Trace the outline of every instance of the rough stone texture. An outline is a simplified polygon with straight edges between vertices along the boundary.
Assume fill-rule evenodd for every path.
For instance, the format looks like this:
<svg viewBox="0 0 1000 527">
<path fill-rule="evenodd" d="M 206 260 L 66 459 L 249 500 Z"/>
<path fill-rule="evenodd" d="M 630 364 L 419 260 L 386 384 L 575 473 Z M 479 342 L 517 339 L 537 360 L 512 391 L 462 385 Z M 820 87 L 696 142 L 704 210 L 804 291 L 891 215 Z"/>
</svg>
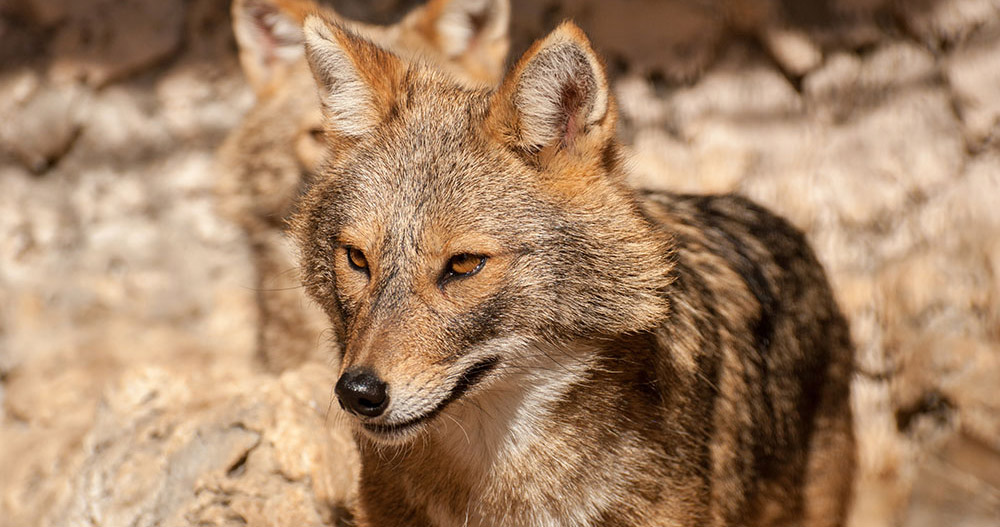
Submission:
<svg viewBox="0 0 1000 527">
<path fill-rule="evenodd" d="M 83 439 L 86 460 L 70 480 L 75 491 L 54 514 L 46 514 L 42 524 L 59 525 L 228 525 L 238 518 L 251 525 L 291 525 L 314 526 L 335 523 L 347 506 L 357 474 L 353 440 L 344 428 L 334 434 L 326 424 L 331 377 L 329 369 L 307 367 L 276 379 L 245 372 L 224 384 L 213 378 L 217 390 L 206 390 L 198 378 L 180 380 L 159 370 L 130 371 L 104 398 L 94 426 Z"/>
<path fill-rule="evenodd" d="M 967 128 L 967 139 L 974 144 L 993 141 L 1000 137 L 1000 13 L 991 28 L 973 41 L 967 43 L 949 57 L 945 73 L 952 89 L 960 115 Z"/>
<path fill-rule="evenodd" d="M 32 172 L 42 173 L 60 160 L 69 150 L 79 133 L 81 120 L 80 109 L 86 105 L 86 90 L 73 84 L 40 86 L 40 79 L 32 72 L 25 70 L 7 78 L 0 89 L 0 140 L 0 147 L 8 154 L 13 156 Z"/>
<path fill-rule="evenodd" d="M 947 47 L 960 42 L 970 37 L 984 26 L 995 25 L 1000 18 L 1000 1 L 994 0 L 911 0 L 906 2 L 897 2 L 895 13 L 901 19 L 904 26 L 915 38 L 932 47 Z"/>
<path fill-rule="evenodd" d="M 804 31 L 779 28 L 769 28 L 763 34 L 764 43 L 778 63 L 788 75 L 800 77 L 811 71 L 821 64 L 823 57 L 822 52 Z"/>
<path fill-rule="evenodd" d="M 0 525 L 333 525 L 342 521 L 357 466 L 331 394 L 333 369 L 313 363 L 278 377 L 262 372 L 252 355 L 255 315 L 249 252 L 239 230 L 216 211 L 214 149 L 252 101 L 237 66 L 226 1 L 11 0 L 0 6 L 0 263 Z M 751 0 L 598 2 L 514 0 L 515 54 L 567 15 L 579 18 L 609 61 L 622 115 L 622 137 L 631 150 L 633 184 L 691 192 L 741 192 L 780 212 L 807 231 L 851 320 L 861 371 L 853 385 L 861 463 L 852 526 L 993 526 L 1000 513 L 1000 217 L 1000 91 L 1000 17 L 995 0 L 809 0 L 798 2 Z M 417 0 L 350 1 L 337 3 L 347 14 L 385 22 L 396 18 Z"/>
<path fill-rule="evenodd" d="M 235 368 L 224 376 L 193 374 L 169 369 L 145 366 L 127 370 L 105 389 L 90 425 L 62 431 L 58 441 L 46 441 L 44 450 L 27 449 L 32 455 L 26 459 L 5 459 L 5 464 L 23 472 L 13 474 L 36 484 L 7 493 L 7 519 L 11 525 L 91 526 L 278 525 L 317 526 L 335 524 L 344 519 L 353 491 L 358 463 L 352 440 L 345 427 L 330 426 L 329 421 L 338 419 L 339 411 L 328 408 L 331 370 L 322 366 L 308 365 L 277 378 Z M 13 444 L 30 436 L 13 434 Z"/>
</svg>

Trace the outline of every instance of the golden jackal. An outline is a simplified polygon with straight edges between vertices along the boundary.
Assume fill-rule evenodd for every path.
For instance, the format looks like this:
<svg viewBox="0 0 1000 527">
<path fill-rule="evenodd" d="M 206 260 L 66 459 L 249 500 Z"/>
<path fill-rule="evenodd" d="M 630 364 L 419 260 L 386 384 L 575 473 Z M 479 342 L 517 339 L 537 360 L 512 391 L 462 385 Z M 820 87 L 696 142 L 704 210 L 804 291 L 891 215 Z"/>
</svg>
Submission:
<svg viewBox="0 0 1000 527">
<path fill-rule="evenodd" d="M 500 78 L 508 46 L 507 29 L 509 7 L 507 0 L 433 0 L 392 26 L 378 27 L 343 21 L 335 13 L 322 9 L 311 0 L 235 0 L 232 6 L 234 30 L 239 45 L 241 65 L 255 93 L 257 101 L 241 125 L 229 136 L 220 151 L 222 174 L 218 190 L 223 209 L 245 229 L 250 240 L 257 279 L 259 314 L 258 353 L 271 370 L 282 370 L 311 358 L 326 358 L 330 353 L 322 344 L 321 332 L 327 325 L 323 316 L 302 294 L 292 245 L 283 232 L 296 195 L 323 160 L 321 114 L 315 87 L 303 54 L 301 22 L 310 13 L 322 12 L 327 19 L 338 20 L 399 53 L 420 58 L 470 84 L 495 84 Z"/>
<path fill-rule="evenodd" d="M 854 455 L 849 398 L 852 352 L 847 325 L 834 300 L 823 271 L 799 230 L 741 197 L 637 193 L 625 184 L 619 145 L 615 140 L 616 112 L 604 70 L 582 31 L 568 22 L 533 46 L 496 89 L 470 89 L 420 65 L 411 64 L 337 25 L 312 16 L 305 23 L 306 54 L 319 88 L 332 158 L 304 195 L 292 227 L 302 253 L 307 290 L 324 307 L 344 348 L 336 393 L 343 408 L 354 414 L 362 466 L 357 517 L 361 526 L 685 526 L 842 525 L 850 494 Z"/>
</svg>

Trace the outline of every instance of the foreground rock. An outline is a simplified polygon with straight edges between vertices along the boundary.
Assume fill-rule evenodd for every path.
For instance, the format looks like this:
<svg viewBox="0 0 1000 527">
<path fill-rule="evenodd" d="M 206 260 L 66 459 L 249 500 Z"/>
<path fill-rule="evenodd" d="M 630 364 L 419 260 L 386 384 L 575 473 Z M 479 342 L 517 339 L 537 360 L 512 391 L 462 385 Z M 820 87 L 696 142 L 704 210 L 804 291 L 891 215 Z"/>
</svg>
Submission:
<svg viewBox="0 0 1000 527">
<path fill-rule="evenodd" d="M 330 406 L 331 370 L 319 365 L 308 365 L 279 377 L 242 371 L 229 378 L 183 375 L 160 368 L 137 368 L 126 373 L 103 394 L 94 422 L 84 433 L 66 434 L 65 450 L 79 449 L 79 454 L 60 458 L 55 451 L 36 456 L 32 444 L 23 442 L 4 452 L 12 457 L 35 456 L 35 472 L 50 471 L 46 476 L 65 482 L 56 486 L 41 485 L 32 496 L 25 489 L 6 488 L 3 496 L 10 511 L 10 525 L 71 526 L 164 526 L 285 525 L 308 526 L 335 525 L 344 522 L 358 467 L 351 436 L 340 420 L 339 408 Z"/>
</svg>

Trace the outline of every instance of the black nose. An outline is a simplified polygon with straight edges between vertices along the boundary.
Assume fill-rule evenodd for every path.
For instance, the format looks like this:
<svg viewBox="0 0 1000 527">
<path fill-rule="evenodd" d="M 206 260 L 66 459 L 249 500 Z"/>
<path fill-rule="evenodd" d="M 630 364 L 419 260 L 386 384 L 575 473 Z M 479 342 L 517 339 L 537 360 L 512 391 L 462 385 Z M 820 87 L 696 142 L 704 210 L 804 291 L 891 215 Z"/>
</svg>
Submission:
<svg viewBox="0 0 1000 527">
<path fill-rule="evenodd" d="M 335 390 L 342 407 L 353 413 L 369 417 L 375 417 L 382 414 L 388 404 L 388 398 L 386 390 L 387 385 L 369 370 L 365 369 L 345 371 L 336 385 Z"/>
</svg>

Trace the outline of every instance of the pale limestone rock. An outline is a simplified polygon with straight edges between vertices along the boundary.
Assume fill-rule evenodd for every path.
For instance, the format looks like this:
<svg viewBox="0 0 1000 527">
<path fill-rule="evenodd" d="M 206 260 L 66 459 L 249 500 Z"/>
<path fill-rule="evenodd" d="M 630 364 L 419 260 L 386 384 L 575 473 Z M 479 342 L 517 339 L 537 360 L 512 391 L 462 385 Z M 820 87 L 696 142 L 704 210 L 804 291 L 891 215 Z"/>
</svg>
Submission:
<svg viewBox="0 0 1000 527">
<path fill-rule="evenodd" d="M 0 78 L 0 111 L 5 114 L 12 113 L 37 93 L 42 82 L 40 76 L 28 68 L 7 72 Z"/>
<path fill-rule="evenodd" d="M 657 94 L 650 82 L 638 75 L 629 75 L 615 82 L 614 87 L 618 109 L 624 119 L 628 120 L 631 127 L 636 128 L 641 128 L 664 125 L 670 117 L 670 109 L 663 97 Z"/>
<path fill-rule="evenodd" d="M 853 527 L 886 526 L 893 525 L 898 521 L 909 498 L 909 490 L 901 482 L 901 469 L 911 465 L 912 449 L 900 438 L 895 421 L 890 389 L 887 382 L 856 374 L 852 387 L 852 408 L 855 420 L 854 430 L 858 447 L 857 459 L 858 473 L 855 483 L 855 500 L 849 512 L 847 525 Z"/>
<path fill-rule="evenodd" d="M 1000 233 L 1000 215 L 997 215 L 997 198 L 1000 194 L 1000 154 L 994 152 L 984 154 L 970 161 L 956 180 L 952 184 L 926 190 L 927 202 L 925 206 L 905 216 L 904 226 L 914 238 L 920 237 L 925 239 L 955 241 L 963 239 L 972 239 L 992 233 Z"/>
<path fill-rule="evenodd" d="M 6 150 L 28 169 L 36 173 L 44 172 L 61 159 L 73 145 L 80 131 L 82 116 L 89 94 L 85 89 L 74 84 L 41 84 L 35 75 L 26 72 L 3 82 L 0 91 L 5 100 L 0 105 L 0 150 Z"/>
<path fill-rule="evenodd" d="M 216 64 L 197 63 L 193 64 L 183 64 L 166 72 L 156 83 L 155 91 L 158 104 L 162 106 L 162 115 L 171 134 L 182 140 L 203 140 L 207 138 L 216 142 L 236 126 L 253 101 L 253 95 L 242 76 L 220 75 Z"/>
<path fill-rule="evenodd" d="M 1000 136 L 1000 24 L 989 38 L 978 39 L 963 46 L 948 58 L 945 72 L 954 94 L 958 109 L 967 128 L 969 140 L 976 143 Z"/>
<path fill-rule="evenodd" d="M 743 122 L 771 122 L 799 114 L 803 108 L 802 101 L 792 85 L 779 73 L 755 61 L 749 63 L 745 51 L 736 49 L 716 68 L 709 72 L 691 87 L 678 90 L 670 99 L 677 126 L 684 137 L 692 137 L 703 123 L 725 119 Z"/>
<path fill-rule="evenodd" d="M 934 82 L 937 68 L 933 54 L 923 47 L 904 41 L 890 41 L 878 47 L 864 58 L 859 81 L 865 88 L 886 90 L 893 89 L 906 89 Z"/>
<path fill-rule="evenodd" d="M 1000 465 L 994 451 L 966 433 L 959 433 L 940 441 L 941 445 L 931 454 L 921 459 L 918 464 L 912 497 L 903 515 L 905 525 L 912 527 L 936 527 L 944 525 L 959 527 L 994 527 L 997 522 L 997 501 L 994 490 L 1000 486 Z"/>
<path fill-rule="evenodd" d="M 87 428 L 62 423 L 43 428 L 5 419 L 0 421 L 0 463 L 4 468 L 4 476 L 0 481 L 0 526 L 7 527 L 40 526 L 42 515 L 47 513 L 54 502 L 65 494 L 71 472 L 82 463 L 83 455 L 80 447 Z"/>
<path fill-rule="evenodd" d="M 628 161 L 630 183 L 640 188 L 666 190 L 682 191 L 700 188 L 695 158 L 686 144 L 659 128 L 648 128 L 638 131 L 635 135 Z"/>
<path fill-rule="evenodd" d="M 910 0 L 906 2 L 895 2 L 894 9 L 897 15 L 911 32 L 926 44 L 937 47 L 959 43 L 983 28 L 1000 24 L 1000 0 Z"/>
<path fill-rule="evenodd" d="M 773 27 L 763 31 L 762 39 L 768 50 L 782 68 L 789 74 L 793 76 L 802 76 L 818 67 L 823 59 L 822 52 L 804 31 L 793 29 Z"/>
<path fill-rule="evenodd" d="M 858 97 L 857 91 L 862 67 L 862 60 L 854 54 L 843 52 L 837 52 L 828 57 L 826 63 L 819 69 L 804 78 L 802 84 L 804 96 L 811 110 L 827 120 L 843 120 L 850 111 L 855 101 Z"/>
<path fill-rule="evenodd" d="M 832 128 L 824 144 L 816 170 L 818 179 L 827 187 L 825 198 L 831 200 L 825 206 L 837 211 L 845 223 L 855 225 L 873 222 L 894 211 L 906 209 L 911 195 L 924 192 L 959 175 L 965 156 L 964 144 L 960 136 L 960 127 L 953 114 L 946 94 L 937 90 L 916 90 L 897 95 L 856 120 Z"/>
<path fill-rule="evenodd" d="M 824 66 L 804 78 L 803 90 L 809 110 L 824 120 L 839 121 L 849 119 L 853 114 L 882 103 L 899 92 L 924 89 L 933 84 L 938 73 L 934 58 L 927 50 L 909 42 L 893 41 L 881 45 L 864 58 L 844 52 L 833 54 Z"/>
<path fill-rule="evenodd" d="M 254 316 L 252 280 L 239 230 L 216 213 L 211 187 L 212 157 L 210 152 L 189 151 L 150 165 L 133 166 L 143 177 L 128 177 L 108 165 L 80 169 L 71 175 L 55 173 L 39 180 L 13 170 L 0 171 L 0 260 L 0 287 L 9 308 L 3 310 L 5 334 L 0 334 L 0 364 L 13 368 L 31 358 L 38 361 L 84 354 L 127 363 L 170 360 L 178 354 L 187 354 L 191 367 L 213 366 L 212 358 L 237 356 L 251 361 Z"/>
<path fill-rule="evenodd" d="M 339 408 L 329 406 L 330 371 L 321 366 L 308 365 L 277 378 L 248 371 L 235 371 L 227 378 L 193 375 L 182 376 L 164 369 L 139 368 L 125 373 L 112 389 L 105 391 L 95 422 L 83 439 L 84 461 L 68 475 L 70 487 L 44 515 L 40 525 L 141 526 L 225 525 L 290 526 L 318 526 L 336 523 L 351 502 L 358 463 L 351 436 L 338 417 Z"/>
<path fill-rule="evenodd" d="M 150 159 L 161 158 L 176 148 L 178 142 L 171 132 L 165 118 L 155 111 L 155 98 L 144 88 L 133 85 L 112 85 L 97 93 L 87 109 L 85 126 L 80 136 L 77 151 L 68 161 L 77 160 L 86 165 L 105 164 L 109 169 L 115 166 L 131 166 Z"/>
</svg>

